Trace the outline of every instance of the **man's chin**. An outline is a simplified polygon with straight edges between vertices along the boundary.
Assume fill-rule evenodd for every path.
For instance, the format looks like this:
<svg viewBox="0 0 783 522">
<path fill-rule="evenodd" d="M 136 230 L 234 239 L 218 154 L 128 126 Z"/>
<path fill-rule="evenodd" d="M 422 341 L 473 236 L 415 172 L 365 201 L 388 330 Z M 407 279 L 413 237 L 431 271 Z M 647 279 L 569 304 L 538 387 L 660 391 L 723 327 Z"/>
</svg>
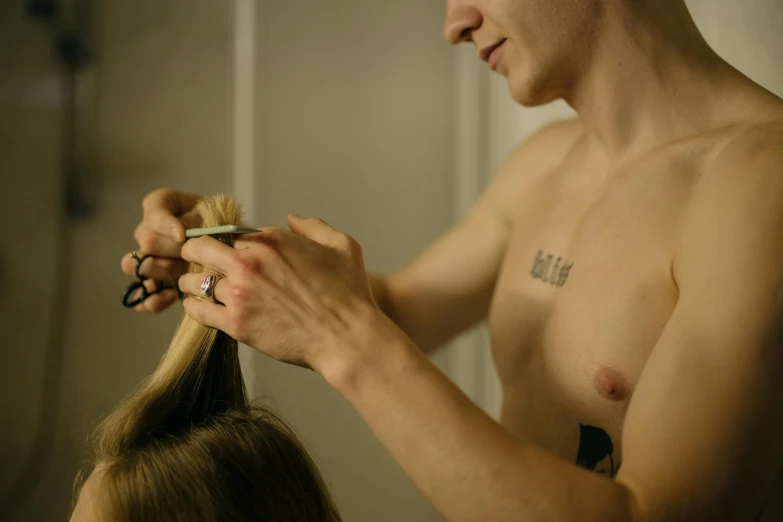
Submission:
<svg viewBox="0 0 783 522">
<path fill-rule="evenodd" d="M 551 90 L 542 88 L 542 85 L 527 79 L 521 79 L 509 74 L 507 78 L 508 89 L 512 99 L 521 106 L 531 108 L 546 105 L 557 100 L 558 96 Z"/>
</svg>

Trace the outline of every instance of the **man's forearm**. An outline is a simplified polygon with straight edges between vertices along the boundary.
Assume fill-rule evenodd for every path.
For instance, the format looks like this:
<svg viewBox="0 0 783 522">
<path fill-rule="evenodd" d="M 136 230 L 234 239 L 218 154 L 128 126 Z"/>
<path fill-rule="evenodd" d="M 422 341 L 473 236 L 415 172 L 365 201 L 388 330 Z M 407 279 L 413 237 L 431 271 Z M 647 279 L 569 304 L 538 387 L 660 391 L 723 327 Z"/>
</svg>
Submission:
<svg viewBox="0 0 783 522">
<path fill-rule="evenodd" d="M 377 274 L 369 274 L 368 276 L 370 281 L 373 298 L 378 306 L 384 314 L 391 318 L 391 308 L 389 303 L 385 276 Z"/>
<path fill-rule="evenodd" d="M 369 279 L 374 300 L 382 312 L 399 328 L 405 332 L 405 334 L 412 338 L 416 337 L 417 332 L 411 331 L 412 324 L 416 321 L 409 321 L 409 325 L 403 324 L 404 310 L 399 310 L 395 305 L 391 298 L 388 287 L 388 281 L 385 275 L 369 274 Z M 429 354 L 439 347 L 439 343 L 424 344 L 426 337 L 426 332 L 418 331 L 417 345 L 425 354 Z"/>
<path fill-rule="evenodd" d="M 623 485 L 585 470 L 515 438 L 477 407 L 406 338 L 381 319 L 373 329 L 376 334 L 367 339 L 371 345 L 347 350 L 361 355 L 341 363 L 339 372 L 325 376 L 352 404 L 426 497 L 449 522 L 468 521 L 533 521 L 626 522 L 630 520 L 631 496 Z"/>
</svg>

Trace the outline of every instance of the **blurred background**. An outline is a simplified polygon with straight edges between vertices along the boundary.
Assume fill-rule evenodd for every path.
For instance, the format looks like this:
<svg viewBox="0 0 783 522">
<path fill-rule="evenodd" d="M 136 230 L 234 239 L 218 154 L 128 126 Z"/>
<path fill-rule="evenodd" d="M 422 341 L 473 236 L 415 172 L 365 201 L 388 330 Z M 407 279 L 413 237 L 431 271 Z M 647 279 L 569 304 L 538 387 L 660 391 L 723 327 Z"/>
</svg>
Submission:
<svg viewBox="0 0 783 522">
<path fill-rule="evenodd" d="M 6 337 L 0 357 L 0 521 L 63 521 L 67 515 L 73 477 L 85 452 L 83 441 L 97 419 L 154 369 L 181 314 L 178 306 L 159 316 L 140 316 L 120 306 L 121 290 L 130 281 L 118 270 L 121 257 L 134 248 L 133 230 L 141 218 L 141 200 L 147 192 L 164 186 L 206 194 L 229 191 L 240 196 L 252 225 L 284 226 L 287 212 L 324 219 L 361 241 L 369 271 L 386 274 L 400 268 L 464 214 L 505 155 L 522 139 L 551 120 L 573 115 L 563 103 L 526 111 L 512 104 L 503 78 L 490 75 L 471 48 L 451 49 L 440 37 L 446 2 L 413 0 L 0 0 L 0 177 L 3 193 L 0 238 L 0 316 Z M 251 390 L 274 404 L 297 429 L 324 470 L 346 521 L 438 521 L 435 513 L 349 405 L 314 373 L 285 366 L 246 350 L 242 357 Z M 734 65 L 777 95 L 783 95 L 783 4 L 778 0 L 691 0 L 689 4 L 709 42 Z M 486 411 L 496 415 L 499 396 L 483 326 L 463 335 L 433 358 Z"/>
</svg>

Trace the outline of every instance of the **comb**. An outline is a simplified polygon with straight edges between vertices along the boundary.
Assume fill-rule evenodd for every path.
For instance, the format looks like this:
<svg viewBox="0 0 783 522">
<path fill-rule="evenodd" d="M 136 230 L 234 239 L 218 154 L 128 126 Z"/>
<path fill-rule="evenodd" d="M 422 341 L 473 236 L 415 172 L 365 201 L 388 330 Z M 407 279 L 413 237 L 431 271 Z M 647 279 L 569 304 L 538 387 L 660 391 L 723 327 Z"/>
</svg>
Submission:
<svg viewBox="0 0 783 522">
<path fill-rule="evenodd" d="M 222 226 L 203 228 L 194 228 L 186 230 L 186 238 L 193 238 L 206 235 L 227 234 L 239 234 L 256 233 L 261 232 L 261 230 L 252 228 L 244 227 L 236 225 L 227 225 Z"/>
</svg>

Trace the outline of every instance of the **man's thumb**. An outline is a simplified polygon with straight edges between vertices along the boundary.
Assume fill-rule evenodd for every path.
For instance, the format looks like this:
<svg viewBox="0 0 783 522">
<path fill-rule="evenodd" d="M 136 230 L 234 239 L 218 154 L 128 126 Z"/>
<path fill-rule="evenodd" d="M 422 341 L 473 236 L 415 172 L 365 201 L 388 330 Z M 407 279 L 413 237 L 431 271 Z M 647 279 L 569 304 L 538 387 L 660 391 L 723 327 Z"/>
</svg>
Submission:
<svg viewBox="0 0 783 522">
<path fill-rule="evenodd" d="M 335 236 L 340 233 L 327 223 L 321 219 L 305 218 L 292 213 L 287 216 L 289 225 L 292 232 L 301 235 L 326 246 L 333 243 Z"/>
<path fill-rule="evenodd" d="M 291 231 L 297 234 L 301 235 L 305 235 L 306 226 L 304 224 L 305 219 L 298 215 L 293 213 L 289 213 L 287 217 L 288 223 Z"/>
</svg>

